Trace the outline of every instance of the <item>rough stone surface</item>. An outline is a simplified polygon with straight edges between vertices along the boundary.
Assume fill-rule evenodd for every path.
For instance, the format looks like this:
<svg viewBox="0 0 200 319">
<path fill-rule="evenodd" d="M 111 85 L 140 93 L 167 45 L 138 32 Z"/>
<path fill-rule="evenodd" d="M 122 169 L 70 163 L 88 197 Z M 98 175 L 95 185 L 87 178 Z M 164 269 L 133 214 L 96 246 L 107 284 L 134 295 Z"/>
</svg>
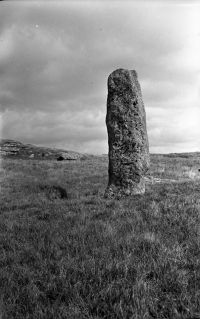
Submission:
<svg viewBox="0 0 200 319">
<path fill-rule="evenodd" d="M 108 134 L 109 154 L 109 175 L 108 186 L 105 193 L 105 197 L 112 198 L 118 198 L 128 195 L 144 194 L 145 190 L 145 174 L 148 170 L 149 166 L 149 149 L 146 125 L 146 116 L 139 82 L 138 82 L 136 70 L 117 69 L 108 76 L 108 89 L 106 122 Z"/>
</svg>

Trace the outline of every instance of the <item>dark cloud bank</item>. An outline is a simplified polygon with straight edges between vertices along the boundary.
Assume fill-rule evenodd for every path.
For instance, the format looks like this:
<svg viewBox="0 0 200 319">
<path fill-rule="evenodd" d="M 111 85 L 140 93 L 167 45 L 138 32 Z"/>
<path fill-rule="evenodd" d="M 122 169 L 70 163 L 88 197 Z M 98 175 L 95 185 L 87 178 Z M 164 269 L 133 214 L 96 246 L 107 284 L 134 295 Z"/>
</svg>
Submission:
<svg viewBox="0 0 200 319">
<path fill-rule="evenodd" d="M 54 2 L 22 2 L 9 1 L 1 3 L 0 20 L 0 97 L 2 136 L 36 144 L 66 148 L 84 152 L 107 153 L 107 136 L 105 124 L 107 86 L 107 76 L 115 69 L 120 67 L 137 70 L 142 89 L 147 116 L 148 133 L 152 152 L 164 152 L 195 151 L 199 150 L 200 121 L 199 90 L 200 69 L 199 52 L 200 21 L 196 2 L 185 1 L 178 4 L 169 1 L 119 2 L 108 1 Z"/>
</svg>

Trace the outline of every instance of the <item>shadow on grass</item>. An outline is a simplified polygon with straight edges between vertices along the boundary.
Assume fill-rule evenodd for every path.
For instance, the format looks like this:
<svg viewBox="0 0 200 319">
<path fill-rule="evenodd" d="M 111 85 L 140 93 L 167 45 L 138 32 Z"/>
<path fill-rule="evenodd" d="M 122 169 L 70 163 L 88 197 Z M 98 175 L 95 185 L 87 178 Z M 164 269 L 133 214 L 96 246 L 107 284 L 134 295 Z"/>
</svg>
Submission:
<svg viewBox="0 0 200 319">
<path fill-rule="evenodd" d="M 57 199 L 68 199 L 70 197 L 64 188 L 60 186 L 54 185 L 39 185 L 39 189 L 43 191 L 47 197 L 47 198 L 52 200 Z"/>
</svg>

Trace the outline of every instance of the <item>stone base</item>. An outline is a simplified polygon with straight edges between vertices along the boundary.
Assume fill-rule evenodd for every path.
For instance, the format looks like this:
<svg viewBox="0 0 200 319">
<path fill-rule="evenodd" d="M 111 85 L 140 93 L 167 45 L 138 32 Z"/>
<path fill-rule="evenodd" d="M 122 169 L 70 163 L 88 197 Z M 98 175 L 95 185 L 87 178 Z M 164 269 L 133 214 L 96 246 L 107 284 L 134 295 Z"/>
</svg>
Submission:
<svg viewBox="0 0 200 319">
<path fill-rule="evenodd" d="M 105 192 L 104 197 L 110 199 L 114 199 L 114 198 L 118 199 L 123 198 L 128 196 L 141 195 L 145 193 L 145 179 L 143 178 L 142 177 L 139 183 L 135 183 L 133 182 L 125 187 L 115 186 L 117 185 L 112 184 L 108 185 Z"/>
</svg>

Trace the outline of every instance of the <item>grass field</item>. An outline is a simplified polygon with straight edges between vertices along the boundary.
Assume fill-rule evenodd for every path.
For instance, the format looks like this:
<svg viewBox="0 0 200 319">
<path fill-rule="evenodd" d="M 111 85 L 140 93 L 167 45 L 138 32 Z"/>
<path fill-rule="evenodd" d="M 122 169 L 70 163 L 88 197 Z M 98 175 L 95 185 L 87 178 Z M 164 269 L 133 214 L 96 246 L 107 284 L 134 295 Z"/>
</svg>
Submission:
<svg viewBox="0 0 200 319">
<path fill-rule="evenodd" d="M 7 319 L 43 319 L 76 319 L 120 318 L 149 319 L 153 318 L 192 319 L 200 318 L 200 171 L 200 157 L 167 157 L 154 154 L 151 159 L 151 178 L 147 183 L 145 195 L 126 198 L 122 200 L 107 200 L 102 197 L 107 184 L 107 159 L 102 157 L 82 161 L 66 162 L 6 159 L 2 162 L 1 169 L 0 259 L 0 319 Z"/>
</svg>

